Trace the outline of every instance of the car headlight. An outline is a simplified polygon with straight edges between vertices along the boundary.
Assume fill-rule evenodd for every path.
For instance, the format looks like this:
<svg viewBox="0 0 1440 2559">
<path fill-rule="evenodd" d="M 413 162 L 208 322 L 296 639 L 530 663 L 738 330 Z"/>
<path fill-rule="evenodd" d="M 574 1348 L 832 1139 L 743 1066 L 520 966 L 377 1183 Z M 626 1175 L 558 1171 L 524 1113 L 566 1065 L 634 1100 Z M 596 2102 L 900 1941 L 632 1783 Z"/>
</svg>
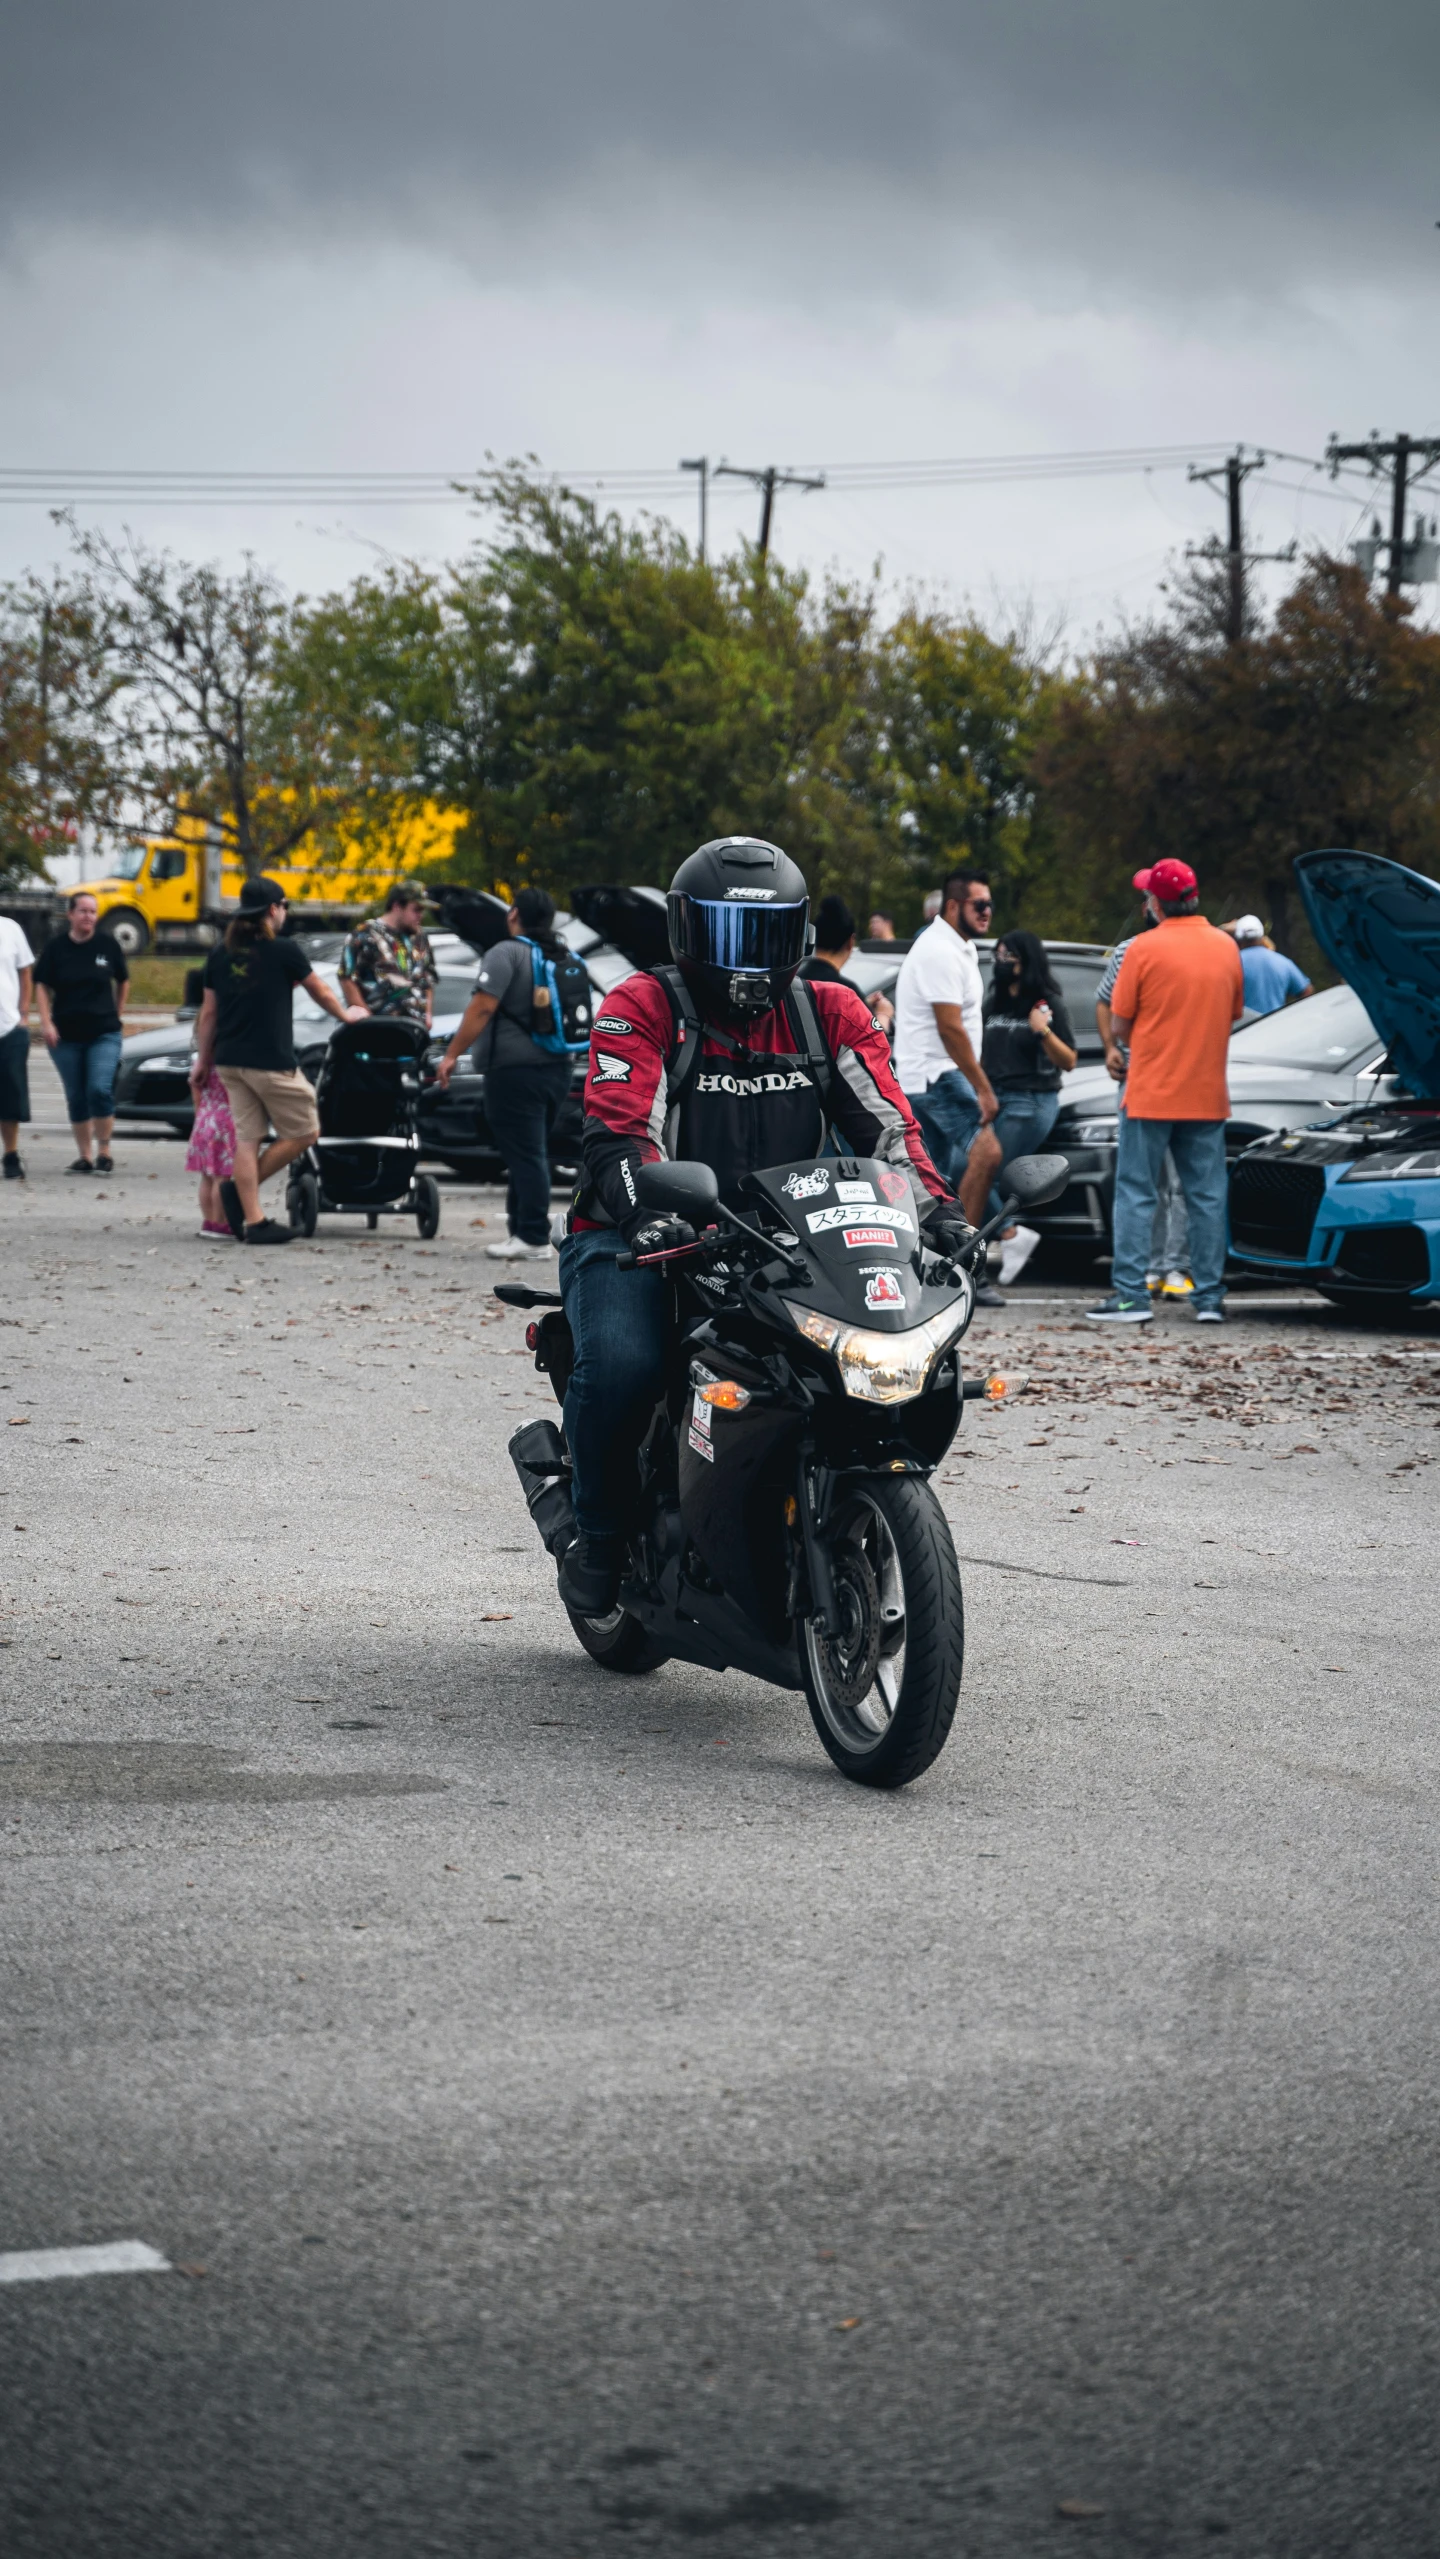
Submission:
<svg viewBox="0 0 1440 2559">
<path fill-rule="evenodd" d="M 1106 1145 L 1118 1145 L 1118 1118 L 1109 1118 L 1083 1121 L 1057 1133 L 1062 1143 L 1067 1137 L 1076 1143 L 1089 1146 Z"/>
<path fill-rule="evenodd" d="M 889 1405 L 912 1399 L 921 1393 L 936 1358 L 958 1335 L 971 1314 L 973 1292 L 969 1279 L 963 1279 L 952 1307 L 903 1333 L 889 1334 L 849 1325 L 789 1300 L 782 1301 L 800 1333 L 836 1359 L 845 1393 L 855 1398 Z"/>
<path fill-rule="evenodd" d="M 1440 1179 L 1440 1147 L 1431 1146 L 1404 1154 L 1373 1156 L 1353 1166 L 1340 1176 L 1341 1183 L 1384 1182 L 1422 1179 Z"/>
</svg>

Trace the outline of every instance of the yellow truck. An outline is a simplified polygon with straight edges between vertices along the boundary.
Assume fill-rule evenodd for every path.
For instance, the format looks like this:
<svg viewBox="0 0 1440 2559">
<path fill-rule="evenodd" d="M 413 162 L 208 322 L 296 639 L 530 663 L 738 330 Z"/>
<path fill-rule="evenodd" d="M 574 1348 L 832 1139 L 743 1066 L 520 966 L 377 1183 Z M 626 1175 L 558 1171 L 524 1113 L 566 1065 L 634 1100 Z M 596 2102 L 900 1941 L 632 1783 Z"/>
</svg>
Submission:
<svg viewBox="0 0 1440 2559">
<path fill-rule="evenodd" d="M 244 871 L 231 842 L 218 825 L 182 819 L 173 837 L 139 842 L 124 852 L 105 876 L 82 883 L 99 902 L 101 922 L 131 958 L 150 950 L 201 950 L 213 943 L 237 909 Z M 305 839 L 283 860 L 266 866 L 310 929 L 343 928 L 376 906 L 395 877 L 434 869 L 450 859 L 464 813 L 428 804 L 398 824 L 384 841 L 327 851 L 312 839 Z"/>
</svg>

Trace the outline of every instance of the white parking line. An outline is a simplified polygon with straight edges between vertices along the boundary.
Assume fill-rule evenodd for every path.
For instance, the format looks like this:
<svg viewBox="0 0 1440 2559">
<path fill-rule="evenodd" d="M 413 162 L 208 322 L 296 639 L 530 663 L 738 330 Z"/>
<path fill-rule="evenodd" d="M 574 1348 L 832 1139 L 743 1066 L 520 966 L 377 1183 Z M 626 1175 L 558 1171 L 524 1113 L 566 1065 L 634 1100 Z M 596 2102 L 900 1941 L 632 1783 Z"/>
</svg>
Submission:
<svg viewBox="0 0 1440 2559">
<path fill-rule="evenodd" d="M 97 2245 L 0 2253 L 0 2284 L 144 2271 L 171 2271 L 170 2263 L 157 2249 L 135 2239 Z"/>
</svg>

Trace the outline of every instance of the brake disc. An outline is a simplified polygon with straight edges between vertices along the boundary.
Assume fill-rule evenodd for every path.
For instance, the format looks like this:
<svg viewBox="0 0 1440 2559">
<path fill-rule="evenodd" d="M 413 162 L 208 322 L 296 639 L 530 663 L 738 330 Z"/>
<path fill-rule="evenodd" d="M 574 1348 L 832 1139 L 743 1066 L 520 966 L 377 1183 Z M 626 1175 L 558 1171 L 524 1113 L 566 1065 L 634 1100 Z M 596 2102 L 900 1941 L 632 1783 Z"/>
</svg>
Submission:
<svg viewBox="0 0 1440 2559">
<path fill-rule="evenodd" d="M 815 1639 L 820 1665 L 833 1701 L 846 1709 L 857 1709 L 873 1685 L 879 1660 L 882 1629 L 879 1587 L 868 1557 L 860 1547 L 849 1544 L 833 1554 L 832 1569 L 840 1631 L 820 1634 Z"/>
</svg>

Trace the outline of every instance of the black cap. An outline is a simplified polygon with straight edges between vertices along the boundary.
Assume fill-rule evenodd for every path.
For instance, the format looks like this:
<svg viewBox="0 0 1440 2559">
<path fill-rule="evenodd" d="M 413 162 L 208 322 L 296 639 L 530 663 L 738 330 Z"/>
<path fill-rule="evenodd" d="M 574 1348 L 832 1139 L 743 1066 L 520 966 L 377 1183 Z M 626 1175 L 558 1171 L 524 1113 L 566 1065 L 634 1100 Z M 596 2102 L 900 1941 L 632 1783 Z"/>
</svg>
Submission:
<svg viewBox="0 0 1440 2559">
<path fill-rule="evenodd" d="M 241 913 L 265 913 L 274 905 L 287 902 L 287 893 L 275 880 L 263 875 L 256 878 L 248 878 L 242 883 L 239 901 Z"/>
</svg>

